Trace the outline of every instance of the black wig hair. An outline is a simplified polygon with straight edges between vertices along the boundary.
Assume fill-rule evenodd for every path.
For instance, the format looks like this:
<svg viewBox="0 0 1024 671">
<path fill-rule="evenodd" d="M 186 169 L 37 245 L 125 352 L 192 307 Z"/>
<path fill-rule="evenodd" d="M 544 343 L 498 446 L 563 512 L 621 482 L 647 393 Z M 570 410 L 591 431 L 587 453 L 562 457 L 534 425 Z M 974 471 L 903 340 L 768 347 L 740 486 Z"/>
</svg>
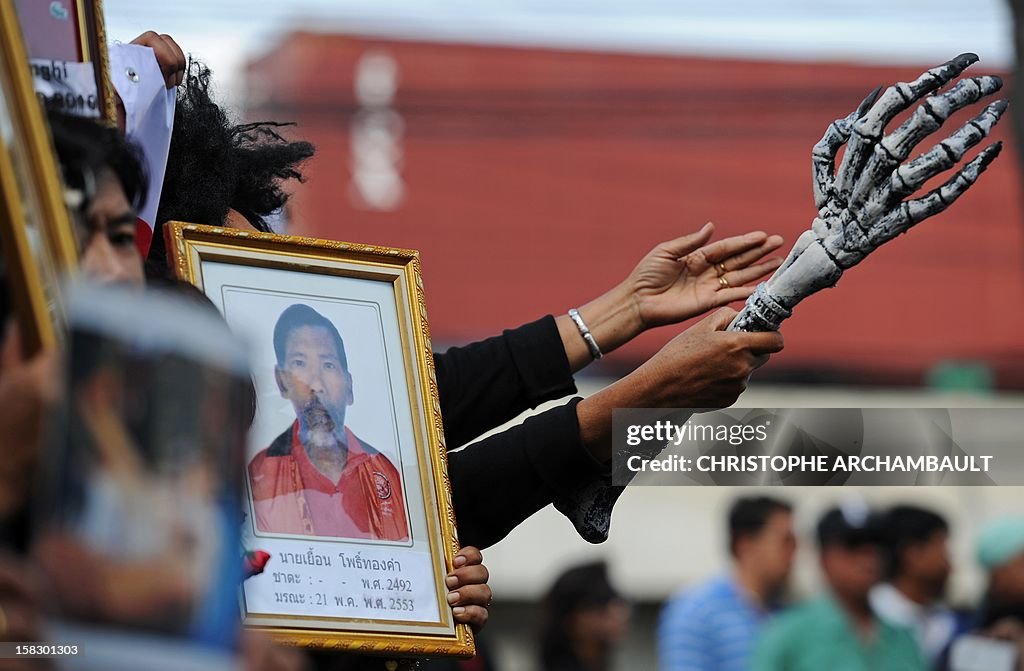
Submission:
<svg viewBox="0 0 1024 671">
<path fill-rule="evenodd" d="M 211 71 L 202 63 L 192 58 L 178 94 L 169 154 L 157 216 L 157 226 L 146 264 L 147 275 L 166 275 L 168 271 L 162 224 L 168 220 L 219 226 L 224 225 L 229 209 L 236 209 L 258 230 L 271 231 L 265 218 L 284 206 L 290 196 L 282 188 L 282 182 L 292 179 L 305 181 L 299 166 L 314 153 L 314 146 L 307 142 L 286 140 L 276 129 L 293 124 L 273 122 L 235 124 L 224 109 L 211 98 Z"/>
</svg>

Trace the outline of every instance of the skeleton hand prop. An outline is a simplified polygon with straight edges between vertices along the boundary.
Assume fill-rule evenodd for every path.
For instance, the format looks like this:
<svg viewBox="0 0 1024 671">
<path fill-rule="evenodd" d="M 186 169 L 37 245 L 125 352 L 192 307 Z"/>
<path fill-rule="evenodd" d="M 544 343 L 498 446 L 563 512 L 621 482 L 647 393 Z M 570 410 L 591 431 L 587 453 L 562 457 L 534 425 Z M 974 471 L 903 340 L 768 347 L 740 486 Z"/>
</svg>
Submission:
<svg viewBox="0 0 1024 671">
<path fill-rule="evenodd" d="M 997 76 L 983 76 L 963 79 L 945 93 L 932 95 L 979 59 L 975 54 L 965 54 L 926 72 L 913 82 L 895 84 L 879 96 L 880 88 L 873 91 L 853 114 L 832 123 L 813 151 L 814 200 L 820 211 L 811 228 L 800 236 L 785 262 L 768 281 L 761 283 L 731 325 L 730 330 L 758 331 L 776 330 L 800 300 L 837 282 L 843 271 L 857 264 L 875 249 L 925 219 L 946 209 L 976 181 L 1001 150 L 1000 142 L 987 147 L 943 185 L 917 199 L 904 200 L 935 175 L 956 165 L 969 149 L 982 142 L 1008 106 L 1004 100 L 991 103 L 983 112 L 924 154 L 904 164 L 914 147 L 937 129 L 955 112 L 999 90 L 1003 84 Z M 625 486 L 612 486 L 609 478 L 595 480 L 554 502 L 556 507 L 571 520 L 581 537 L 595 544 L 608 538 L 612 508 Z M 926 96 L 912 116 L 894 132 L 883 137 L 885 126 L 897 115 Z M 847 148 L 837 175 L 835 171 L 836 155 L 845 143 Z"/>
<path fill-rule="evenodd" d="M 979 59 L 969 52 L 926 72 L 913 82 L 894 84 L 879 96 L 879 88 L 872 92 L 855 112 L 832 123 L 813 151 L 813 192 L 819 212 L 811 227 L 800 236 L 783 265 L 767 281 L 759 285 L 728 329 L 747 331 L 777 330 L 798 302 L 821 289 L 834 286 L 844 271 L 864 260 L 875 249 L 929 217 L 943 211 L 964 194 L 1001 151 L 1001 142 L 989 145 L 942 185 L 917 199 L 905 199 L 933 177 L 957 164 L 964 155 L 987 136 L 1007 107 L 1005 99 L 991 103 L 982 112 L 929 151 L 904 164 L 914 147 L 943 124 L 950 115 L 1001 89 L 1002 81 L 996 76 L 965 77 L 945 93 L 931 95 Z M 891 134 L 883 136 L 885 127 L 893 118 L 927 95 L 909 119 Z M 846 149 L 840 168 L 835 173 L 835 157 L 845 143 Z"/>
</svg>

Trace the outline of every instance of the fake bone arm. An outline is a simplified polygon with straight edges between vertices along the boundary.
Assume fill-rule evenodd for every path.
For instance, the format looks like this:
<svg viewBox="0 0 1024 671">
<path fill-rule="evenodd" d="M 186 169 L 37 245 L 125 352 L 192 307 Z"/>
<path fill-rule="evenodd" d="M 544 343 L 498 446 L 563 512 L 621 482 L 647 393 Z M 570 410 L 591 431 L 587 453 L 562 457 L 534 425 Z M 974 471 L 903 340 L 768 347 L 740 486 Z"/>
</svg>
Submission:
<svg viewBox="0 0 1024 671">
<path fill-rule="evenodd" d="M 967 152 L 986 137 L 1008 107 L 1005 101 L 996 101 L 954 133 L 922 155 L 904 164 L 917 144 L 937 130 L 954 113 L 1001 89 L 1002 81 L 995 76 L 966 77 L 944 93 L 935 93 L 979 59 L 975 54 L 964 54 L 924 73 L 912 83 L 898 83 L 881 92 L 876 88 L 851 115 L 833 122 L 812 152 L 814 200 L 819 212 L 810 229 L 800 236 L 787 258 L 770 279 L 759 286 L 730 326 L 730 330 L 757 331 L 776 330 L 800 300 L 837 282 L 843 272 L 865 259 L 873 250 L 927 218 L 946 209 L 972 185 L 1001 150 L 1001 142 L 988 146 L 941 186 L 917 199 L 904 200 L 931 178 L 957 164 Z M 555 507 L 568 517 L 583 539 L 596 544 L 608 538 L 612 508 L 625 486 L 614 486 L 604 479 L 597 479 L 555 502 Z M 889 135 L 882 135 L 888 122 L 923 98 L 920 105 L 906 122 Z M 834 160 L 844 144 L 847 148 L 837 175 Z M 661 446 L 646 447 L 648 458 L 657 455 Z"/>
<path fill-rule="evenodd" d="M 784 262 L 769 280 L 759 285 L 729 329 L 744 331 L 777 330 L 798 302 L 822 289 L 835 285 L 844 271 L 863 261 L 875 249 L 927 218 L 945 210 L 971 187 L 1001 150 L 1001 142 L 989 145 L 941 186 L 916 199 L 909 199 L 927 180 L 952 167 L 987 136 L 1006 110 L 1006 100 L 992 102 L 970 121 L 922 155 L 904 164 L 914 148 L 958 111 L 1001 89 L 1003 83 L 997 76 L 966 77 L 944 93 L 935 93 L 979 59 L 975 54 L 964 54 L 924 73 L 912 83 L 896 83 L 879 96 L 879 89 L 872 92 L 855 112 L 832 123 L 812 153 L 814 198 L 820 214 L 800 237 Z M 895 116 L 925 98 L 907 121 L 889 135 L 883 135 L 886 126 Z M 835 170 L 836 154 L 845 143 L 847 148 L 837 174 Z"/>
</svg>

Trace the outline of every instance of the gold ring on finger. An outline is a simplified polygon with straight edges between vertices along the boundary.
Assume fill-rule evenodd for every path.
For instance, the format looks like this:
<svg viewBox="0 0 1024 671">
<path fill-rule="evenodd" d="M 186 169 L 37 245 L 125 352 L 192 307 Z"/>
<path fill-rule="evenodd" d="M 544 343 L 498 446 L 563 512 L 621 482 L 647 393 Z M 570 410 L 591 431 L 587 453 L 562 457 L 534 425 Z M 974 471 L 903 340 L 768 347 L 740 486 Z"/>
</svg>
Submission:
<svg viewBox="0 0 1024 671">
<path fill-rule="evenodd" d="M 727 272 L 728 272 L 723 262 L 717 264 L 719 278 L 723 275 Z"/>
<path fill-rule="evenodd" d="M 728 281 L 725 277 L 724 274 L 723 276 L 719 276 L 718 280 L 721 288 L 727 288 L 730 286 Z"/>
</svg>

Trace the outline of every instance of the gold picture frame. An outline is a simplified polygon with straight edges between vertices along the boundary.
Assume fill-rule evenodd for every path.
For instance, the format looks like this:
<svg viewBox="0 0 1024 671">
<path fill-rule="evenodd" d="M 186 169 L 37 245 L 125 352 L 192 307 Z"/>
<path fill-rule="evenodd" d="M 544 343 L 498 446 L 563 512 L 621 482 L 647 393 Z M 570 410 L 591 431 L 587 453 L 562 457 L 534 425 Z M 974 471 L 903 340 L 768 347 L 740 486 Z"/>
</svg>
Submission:
<svg viewBox="0 0 1024 671">
<path fill-rule="evenodd" d="M 27 354 L 58 344 L 63 330 L 63 310 L 59 287 L 62 276 L 74 272 L 77 267 L 78 255 L 73 226 L 63 198 L 63 189 L 49 132 L 26 67 L 27 58 L 13 4 L 0 2 L 0 191 L 0 238 L 8 271 L 8 288 Z"/>
<path fill-rule="evenodd" d="M 272 557 L 263 573 L 245 581 L 240 599 L 245 626 L 266 632 L 283 644 L 401 657 L 475 654 L 472 630 L 454 622 L 444 581 L 459 550 L 418 251 L 171 222 L 164 229 L 171 265 L 178 277 L 198 287 L 221 311 L 231 327 L 253 343 L 253 376 L 258 401 L 247 454 L 246 521 L 242 524 L 248 550 L 267 550 Z M 326 479 L 327 489 L 312 489 L 318 475 L 288 481 L 310 461 L 306 440 L 316 422 L 301 419 L 314 393 L 296 402 L 296 390 L 322 389 L 326 405 L 331 407 L 330 384 L 318 378 L 304 387 L 296 382 L 320 355 L 309 354 L 291 373 L 292 335 L 282 324 L 293 309 L 331 322 L 321 328 L 330 355 L 341 353 L 323 366 L 343 369 L 336 399 L 348 394 L 347 406 L 330 426 L 331 436 L 344 427 L 347 458 L 339 479 Z M 346 530 L 347 521 L 316 518 L 311 501 L 337 495 L 347 515 L 352 505 L 354 526 Z M 381 532 L 359 525 L 361 510 L 388 505 L 388 515 L 406 516 Z M 365 453 L 373 456 L 373 485 L 357 491 L 348 484 L 349 464 L 366 465 Z M 289 508 L 291 496 L 302 498 L 302 508 Z"/>
<path fill-rule="evenodd" d="M 101 96 L 102 118 L 111 125 L 117 125 L 117 101 L 110 70 L 110 63 L 107 48 L 107 38 L 102 0 L 76 0 L 82 12 L 88 14 L 88 19 L 80 23 L 79 28 L 82 34 L 83 44 L 91 40 L 91 46 L 84 55 L 84 60 L 96 63 L 97 79 L 97 86 Z"/>
<path fill-rule="evenodd" d="M 111 77 L 102 0 L 14 0 L 20 9 L 21 24 L 29 57 L 51 61 L 56 66 L 65 63 L 91 63 L 97 96 L 95 116 L 112 125 L 117 124 L 117 110 L 116 95 Z M 81 114 L 80 108 L 88 106 L 88 102 L 79 96 L 59 108 L 68 113 Z M 36 73 L 37 67 L 33 64 L 33 74 L 57 76 L 58 66 L 50 73 Z M 62 38 L 75 40 L 73 47 L 59 43 Z M 60 20 L 69 22 L 66 30 L 58 30 Z"/>
</svg>

